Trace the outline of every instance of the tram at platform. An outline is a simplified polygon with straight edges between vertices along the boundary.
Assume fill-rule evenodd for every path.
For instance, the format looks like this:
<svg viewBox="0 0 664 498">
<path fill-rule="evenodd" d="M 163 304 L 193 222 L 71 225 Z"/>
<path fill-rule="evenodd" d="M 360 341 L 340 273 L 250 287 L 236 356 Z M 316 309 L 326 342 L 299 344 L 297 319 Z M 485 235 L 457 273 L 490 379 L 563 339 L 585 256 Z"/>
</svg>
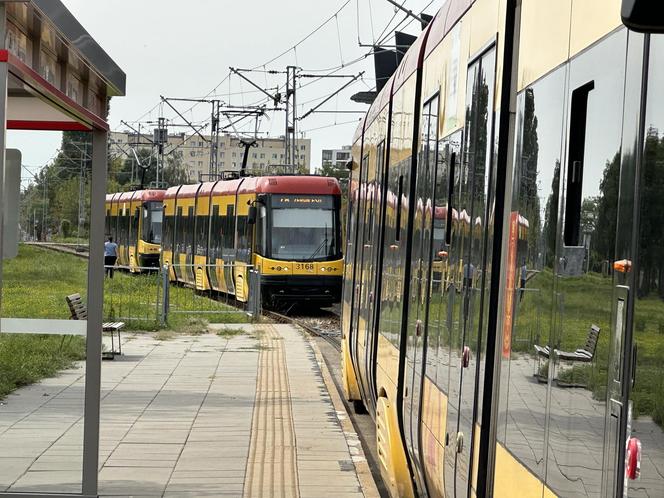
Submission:
<svg viewBox="0 0 664 498">
<path fill-rule="evenodd" d="M 579 0 L 545 1 L 447 0 L 406 53 L 396 71 L 378 93 L 353 136 L 342 310 L 342 369 L 345 394 L 358 411 L 367 411 L 375 421 L 380 471 L 391 496 L 482 497 L 664 497 L 664 214 L 664 33 L 664 9 L 659 3 L 636 0 Z"/>
</svg>

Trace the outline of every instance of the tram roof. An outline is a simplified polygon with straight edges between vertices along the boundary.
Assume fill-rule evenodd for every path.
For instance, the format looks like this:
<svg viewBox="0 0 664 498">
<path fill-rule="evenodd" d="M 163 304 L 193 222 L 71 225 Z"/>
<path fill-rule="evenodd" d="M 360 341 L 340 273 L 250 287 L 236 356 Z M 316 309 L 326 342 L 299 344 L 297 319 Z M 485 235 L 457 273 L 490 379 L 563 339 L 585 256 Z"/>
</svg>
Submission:
<svg viewBox="0 0 664 498">
<path fill-rule="evenodd" d="M 475 0 L 447 0 L 442 6 L 430 24 L 431 28 L 424 53 L 425 58 L 442 42 L 444 38 L 453 28 L 464 14 L 471 6 Z"/>
<path fill-rule="evenodd" d="M 371 124 L 384 108 L 392 97 L 409 77 L 421 67 L 425 58 L 436 48 L 457 23 L 464 13 L 468 10 L 475 0 L 448 0 L 441 7 L 427 27 L 409 48 L 397 69 L 375 98 L 369 109 L 356 128 L 353 138 L 353 143 L 360 139 L 367 126 Z"/>
<path fill-rule="evenodd" d="M 196 184 L 182 185 L 177 193 L 177 198 L 191 198 L 196 196 L 198 192 L 201 187 L 201 182 Z"/>
<path fill-rule="evenodd" d="M 167 189 L 164 196 L 164 199 L 171 199 L 176 197 L 178 192 L 181 187 L 179 184 L 178 186 L 174 186 Z"/>
<path fill-rule="evenodd" d="M 254 192 L 259 193 L 303 194 L 340 195 L 341 191 L 338 181 L 334 178 L 321 176 L 307 175 L 301 175 L 297 176 L 272 176 L 252 177 L 246 178 L 240 187 L 239 192 L 244 193 Z"/>
<path fill-rule="evenodd" d="M 126 192 L 117 192 L 119 193 L 106 194 L 106 201 L 110 202 L 115 199 L 119 199 L 121 195 L 128 194 L 134 194 L 131 196 L 132 200 L 153 201 L 160 201 L 164 198 L 166 191 L 161 189 L 148 189 L 146 190 L 141 190 Z"/>
</svg>

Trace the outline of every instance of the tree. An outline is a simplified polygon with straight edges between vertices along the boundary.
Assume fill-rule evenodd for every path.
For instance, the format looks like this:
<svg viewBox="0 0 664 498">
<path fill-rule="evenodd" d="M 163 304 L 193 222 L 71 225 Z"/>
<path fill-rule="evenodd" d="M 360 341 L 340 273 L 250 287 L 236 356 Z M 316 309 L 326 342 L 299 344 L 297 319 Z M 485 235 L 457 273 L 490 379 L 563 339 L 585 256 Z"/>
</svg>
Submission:
<svg viewBox="0 0 664 498">
<path fill-rule="evenodd" d="M 528 249 L 536 253 L 530 255 L 532 260 L 537 257 L 541 227 L 540 212 L 540 202 L 538 192 L 538 167 L 539 149 L 537 128 L 538 124 L 535 108 L 534 89 L 527 89 L 525 93 L 523 120 L 523 127 L 519 177 L 519 211 L 529 222 L 528 239 Z"/>
<path fill-rule="evenodd" d="M 664 188 L 664 137 L 660 138 L 657 129 L 651 127 L 647 131 L 644 150 L 641 190 L 640 229 L 639 238 L 639 259 L 640 273 L 638 281 L 638 297 L 644 297 L 656 289 L 659 295 L 664 298 L 664 253 L 664 197 L 661 193 Z"/>
<path fill-rule="evenodd" d="M 548 267 L 553 267 L 556 247 L 556 239 L 559 201 L 560 165 L 560 161 L 556 159 L 551 187 L 551 193 L 548 198 L 545 210 L 544 235 L 544 248 L 546 252 L 545 263 Z"/>
<path fill-rule="evenodd" d="M 593 202 L 596 202 L 596 222 L 592 230 L 592 240 L 591 245 L 594 256 L 593 257 L 595 264 L 600 263 L 606 260 L 612 260 L 614 255 L 615 247 L 616 227 L 618 211 L 619 184 L 620 178 L 620 154 L 618 151 L 613 158 L 607 162 L 603 173 L 603 177 L 600 184 L 600 196 Z"/>
</svg>

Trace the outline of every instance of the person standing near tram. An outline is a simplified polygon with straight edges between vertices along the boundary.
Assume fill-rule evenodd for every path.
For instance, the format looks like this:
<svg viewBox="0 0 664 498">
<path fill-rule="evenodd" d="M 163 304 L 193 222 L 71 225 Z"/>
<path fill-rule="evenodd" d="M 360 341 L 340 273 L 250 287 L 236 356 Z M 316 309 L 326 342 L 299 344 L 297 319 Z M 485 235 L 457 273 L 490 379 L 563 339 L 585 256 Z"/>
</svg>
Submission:
<svg viewBox="0 0 664 498">
<path fill-rule="evenodd" d="M 117 259 L 117 244 L 114 242 L 112 237 L 109 237 L 107 242 L 105 242 L 104 247 L 104 262 L 106 274 L 111 278 L 113 278 L 114 267 Z"/>
</svg>

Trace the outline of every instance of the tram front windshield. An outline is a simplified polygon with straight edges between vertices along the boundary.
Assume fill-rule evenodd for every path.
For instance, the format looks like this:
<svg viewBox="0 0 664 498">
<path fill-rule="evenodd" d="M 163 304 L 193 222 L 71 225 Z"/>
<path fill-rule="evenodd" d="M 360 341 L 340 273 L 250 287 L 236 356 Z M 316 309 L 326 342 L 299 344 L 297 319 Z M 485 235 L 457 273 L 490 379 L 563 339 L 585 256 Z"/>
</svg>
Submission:
<svg viewBox="0 0 664 498">
<path fill-rule="evenodd" d="M 328 260 L 333 257 L 337 257 L 339 253 L 338 246 L 338 232 L 336 212 L 332 209 L 288 207 L 289 208 L 272 209 L 272 223 L 271 254 L 274 259 L 309 261 L 320 260 Z"/>
<path fill-rule="evenodd" d="M 163 209 L 163 203 L 156 201 L 151 201 L 144 204 L 143 233 L 143 240 L 148 243 L 159 244 L 161 243 Z"/>
</svg>

